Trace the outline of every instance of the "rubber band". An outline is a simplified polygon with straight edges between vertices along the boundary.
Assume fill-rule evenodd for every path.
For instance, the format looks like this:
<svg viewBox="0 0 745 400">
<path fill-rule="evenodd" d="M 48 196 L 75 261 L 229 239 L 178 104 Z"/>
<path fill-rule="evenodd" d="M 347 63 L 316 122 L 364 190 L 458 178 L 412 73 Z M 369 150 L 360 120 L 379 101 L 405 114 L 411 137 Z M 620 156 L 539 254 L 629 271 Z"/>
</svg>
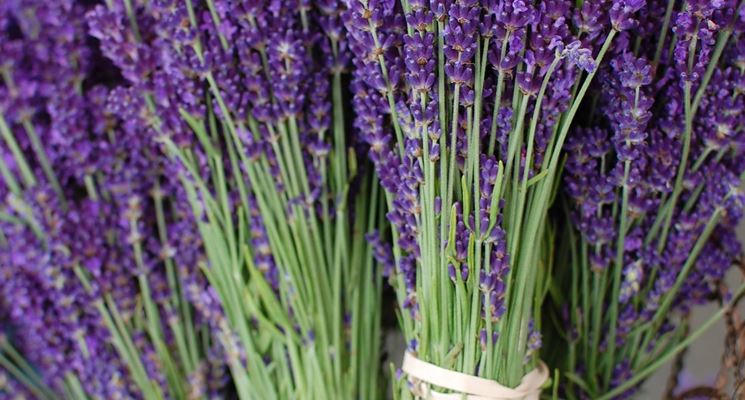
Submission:
<svg viewBox="0 0 745 400">
<path fill-rule="evenodd" d="M 546 365 L 540 360 L 537 367 L 523 377 L 520 384 L 515 388 L 506 387 L 495 381 L 446 369 L 419 359 L 410 352 L 405 352 L 402 370 L 413 378 L 414 394 L 422 399 L 442 400 L 538 400 L 543 386 L 549 377 L 549 371 Z M 444 393 L 431 389 L 431 384 L 458 393 Z"/>
</svg>

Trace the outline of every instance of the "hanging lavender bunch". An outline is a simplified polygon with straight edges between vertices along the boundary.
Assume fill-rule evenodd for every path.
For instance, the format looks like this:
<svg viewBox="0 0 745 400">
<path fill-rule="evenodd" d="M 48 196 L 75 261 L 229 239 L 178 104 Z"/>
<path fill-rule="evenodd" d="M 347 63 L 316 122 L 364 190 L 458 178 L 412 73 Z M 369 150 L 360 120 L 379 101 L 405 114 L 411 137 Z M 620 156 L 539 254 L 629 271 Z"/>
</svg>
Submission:
<svg viewBox="0 0 745 400">
<path fill-rule="evenodd" d="M 545 278 L 549 270 L 551 233 L 545 221 L 557 181 L 562 146 L 575 116 L 598 67 L 614 39 L 625 27 L 625 22 L 644 2 L 585 2 L 584 8 L 565 1 L 498 1 L 348 0 L 347 26 L 350 32 L 356 70 L 352 86 L 355 96 L 356 126 L 370 146 L 370 155 L 386 193 L 393 243 L 389 280 L 398 293 L 401 324 L 412 356 L 440 367 L 497 381 L 506 386 L 515 388 L 527 372 L 539 366 L 537 355 L 541 344 L 539 308 L 546 289 Z M 399 384 L 395 396 L 424 396 L 416 377 L 409 373 L 410 386 Z M 594 18 L 566 18 L 589 7 L 600 15 Z"/>
<path fill-rule="evenodd" d="M 373 273 L 372 251 L 365 243 L 364 233 L 378 224 L 376 190 L 370 178 L 358 173 L 353 147 L 359 144 L 345 130 L 341 83 L 348 59 L 338 2 L 224 1 L 124 3 L 96 9 L 91 26 L 93 35 L 101 39 L 103 51 L 123 72 L 138 111 L 129 113 L 148 127 L 151 136 L 174 161 L 168 168 L 168 179 L 176 180 L 186 198 L 207 256 L 201 268 L 224 310 L 228 329 L 249 360 L 229 360 L 239 397 L 378 398 L 379 321 L 381 278 Z"/>
<path fill-rule="evenodd" d="M 594 108 L 588 115 L 584 126 L 570 133 L 565 181 L 568 225 L 564 243 L 567 268 L 558 268 L 553 302 L 561 308 L 564 325 L 556 345 L 556 364 L 565 370 L 564 394 L 569 398 L 631 398 L 641 381 L 693 340 L 725 311 L 720 311 L 701 328 L 688 335 L 686 314 L 696 305 L 711 301 L 719 291 L 718 283 L 742 254 L 734 229 L 743 214 L 743 196 L 739 189 L 745 169 L 743 145 L 743 84 L 744 80 L 743 49 L 740 39 L 745 22 L 741 1 L 707 2 L 654 1 L 649 4 L 612 49 L 611 61 L 600 71 L 601 83 L 591 90 Z"/>
</svg>

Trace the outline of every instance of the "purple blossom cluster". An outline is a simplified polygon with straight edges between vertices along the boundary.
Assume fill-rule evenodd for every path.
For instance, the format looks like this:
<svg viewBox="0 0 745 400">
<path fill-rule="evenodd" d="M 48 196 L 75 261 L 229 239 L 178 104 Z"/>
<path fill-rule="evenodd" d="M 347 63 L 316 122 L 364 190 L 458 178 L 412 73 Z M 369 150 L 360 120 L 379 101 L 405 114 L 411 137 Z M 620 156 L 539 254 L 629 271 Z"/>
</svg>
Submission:
<svg viewBox="0 0 745 400">
<path fill-rule="evenodd" d="M 88 394 L 109 397 L 130 397 L 134 393 L 129 374 L 121 360 L 109 344 L 110 338 L 94 305 L 100 293 L 107 293 L 124 308 L 131 311 L 135 301 L 134 290 L 128 273 L 120 267 L 127 257 L 114 246 L 109 246 L 99 233 L 111 230 L 110 226 L 117 223 L 100 216 L 107 212 L 104 205 L 91 201 L 82 202 L 78 208 L 63 212 L 53 190 L 46 185 L 29 191 L 25 199 L 13 199 L 21 208 L 13 215 L 26 221 L 27 225 L 4 223 L 2 228 L 7 240 L 6 246 L 1 253 L 4 279 L 0 287 L 3 307 L 7 309 L 7 316 L 3 323 L 9 340 L 31 363 L 39 368 L 43 379 L 50 387 L 61 391 L 67 373 L 80 377 Z M 75 274 L 76 268 L 86 268 L 96 279 L 96 293 L 88 293 Z"/>
<path fill-rule="evenodd" d="M 71 375 L 77 377 L 86 395 L 103 398 L 138 398 L 142 396 L 122 355 L 113 347 L 113 338 L 100 311 L 101 304 L 128 323 L 139 317 L 142 298 L 138 278 L 145 277 L 167 341 L 173 343 L 172 321 L 202 326 L 209 318 L 199 313 L 194 321 L 186 321 L 178 306 L 180 287 L 198 312 L 206 301 L 214 312 L 223 312 L 214 299 L 209 300 L 207 286 L 197 267 L 203 252 L 185 195 L 176 178 L 167 174 L 170 165 L 143 119 L 152 118 L 143 113 L 144 99 L 125 84 L 143 64 L 134 50 L 127 49 L 131 69 L 112 64 L 106 57 L 112 50 L 93 39 L 100 30 L 90 4 L 78 1 L 44 2 L 7 2 L 0 5 L 0 44 L 4 55 L 0 93 L 0 125 L 3 129 L 2 157 L 3 179 L 0 189 L 4 219 L 2 228 L 0 301 L 2 334 L 39 372 L 42 383 L 56 394 L 66 392 Z M 133 343 L 149 376 L 166 396 L 170 396 L 163 368 L 145 331 L 132 331 Z M 179 270 L 179 282 L 174 285 L 166 271 L 169 263 Z M 211 364 L 209 374 L 225 369 L 224 364 Z M 212 384 L 210 394 L 223 390 Z M 0 397 L 13 394 L 0 389 Z"/>
<path fill-rule="evenodd" d="M 44 382 L 59 391 L 66 374 L 73 373 L 86 378 L 86 390 L 104 397 L 128 396 L 130 392 L 127 371 L 108 344 L 108 336 L 93 305 L 94 299 L 79 282 L 74 272 L 76 265 L 86 269 L 102 283 L 108 283 L 113 297 L 129 310 L 135 305 L 130 283 L 124 270 L 113 268 L 127 257 L 125 253 L 106 245 L 106 236 L 100 234 L 118 223 L 99 214 L 115 215 L 113 210 L 97 201 L 64 202 L 59 195 L 71 199 L 84 184 L 84 179 L 103 163 L 97 156 L 100 141 L 89 139 L 105 135 L 106 115 L 91 113 L 100 103 L 104 88 L 86 80 L 87 74 L 96 64 L 95 56 L 85 41 L 84 8 L 72 1 L 50 4 L 39 2 L 4 2 L 0 12 L 0 34 L 3 54 L 10 55 L 3 60 L 0 111 L 4 133 L 3 152 L 4 180 L 0 188 L 4 201 L 3 210 L 12 220 L 3 222 L 2 279 L 0 286 L 0 308 L 4 309 L 2 325 L 4 337 L 40 369 Z"/>
<path fill-rule="evenodd" d="M 95 54 L 85 41 L 85 21 L 81 18 L 86 9 L 73 1 L 64 1 L 56 3 L 9 1 L 0 5 L 3 62 L 1 66 L 2 82 L 1 87 L 3 124 L 13 132 L 20 131 L 15 137 L 20 152 L 34 154 L 36 159 L 27 160 L 30 165 L 22 165 L 10 156 L 10 146 L 3 149 L 9 171 L 16 172 L 25 167 L 31 172 L 43 172 L 42 177 L 51 178 L 43 163 L 61 167 L 55 180 L 63 182 L 72 179 L 82 182 L 84 176 L 96 167 L 96 143 L 88 140 L 88 132 L 103 136 L 106 125 L 104 114 L 93 115 L 92 111 L 101 95 L 100 82 L 86 79 L 88 71 L 96 66 Z M 105 75 L 96 79 L 105 80 Z M 44 154 L 40 154 L 43 146 Z"/>
<path fill-rule="evenodd" d="M 709 301 L 720 292 L 720 281 L 743 252 L 734 230 L 743 213 L 743 196 L 740 189 L 745 163 L 743 148 L 744 101 L 741 35 L 745 26 L 745 13 L 737 2 L 682 2 L 669 17 L 670 31 L 660 34 L 658 23 L 665 20 L 665 1 L 646 4 L 644 16 L 633 22 L 612 49 L 611 61 L 602 67 L 594 96 L 595 110 L 570 136 L 567 147 L 565 190 L 572 202 L 571 223 L 581 234 L 587 255 L 586 274 L 605 281 L 603 304 L 592 304 L 613 318 L 602 321 L 600 331 L 593 330 L 581 340 L 599 344 L 601 350 L 611 352 L 611 374 L 598 373 L 600 381 L 587 396 L 602 393 L 627 381 L 639 365 L 659 355 L 658 345 L 676 333 L 676 310 L 684 314 L 692 307 Z M 597 373 L 589 353 L 574 367 L 586 374 Z M 631 359 L 627 358 L 629 345 L 640 351 Z M 578 315 L 592 316 L 593 309 L 579 309 Z M 634 391 L 627 391 L 616 398 L 630 397 Z M 642 335 L 643 328 L 652 326 L 651 331 Z M 571 329 L 581 332 L 581 323 Z"/>
</svg>

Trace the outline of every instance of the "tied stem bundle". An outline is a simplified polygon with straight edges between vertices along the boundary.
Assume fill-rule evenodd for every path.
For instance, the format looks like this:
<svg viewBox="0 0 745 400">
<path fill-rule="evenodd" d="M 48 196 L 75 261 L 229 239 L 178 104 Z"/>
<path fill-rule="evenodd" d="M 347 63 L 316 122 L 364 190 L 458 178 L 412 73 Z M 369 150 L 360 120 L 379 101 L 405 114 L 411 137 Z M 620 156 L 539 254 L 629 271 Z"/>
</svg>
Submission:
<svg viewBox="0 0 745 400">
<path fill-rule="evenodd" d="M 497 1 L 347 0 L 349 11 L 346 19 L 356 66 L 353 84 L 356 126 L 370 146 L 370 155 L 385 190 L 393 247 L 376 251 L 400 300 L 399 321 L 411 353 L 422 360 L 447 369 L 497 381 L 508 387 L 516 387 L 526 372 L 536 367 L 541 340 L 540 306 L 549 286 L 553 233 L 546 219 L 559 179 L 562 146 L 597 69 L 616 36 L 640 5 L 626 5 L 603 25 L 589 31 L 564 17 L 581 9 L 560 1 Z M 408 385 L 400 381 L 394 391 L 397 397 L 412 398 Z"/>
</svg>

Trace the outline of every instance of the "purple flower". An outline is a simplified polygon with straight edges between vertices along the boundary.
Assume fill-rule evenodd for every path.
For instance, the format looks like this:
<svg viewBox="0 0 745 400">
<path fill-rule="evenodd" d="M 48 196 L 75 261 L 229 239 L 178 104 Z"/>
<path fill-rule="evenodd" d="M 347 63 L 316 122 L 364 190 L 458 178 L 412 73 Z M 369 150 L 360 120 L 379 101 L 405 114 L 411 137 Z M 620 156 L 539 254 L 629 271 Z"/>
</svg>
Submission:
<svg viewBox="0 0 745 400">
<path fill-rule="evenodd" d="M 634 14 L 646 5 L 646 0 L 613 0 L 611 8 L 609 12 L 611 23 L 614 29 L 618 31 L 625 31 L 634 28 L 639 22 L 634 18 Z"/>
<path fill-rule="evenodd" d="M 566 46 L 565 51 L 567 57 L 571 63 L 577 65 L 581 69 L 587 72 L 593 72 L 596 67 L 594 59 L 591 50 L 581 47 L 581 42 L 575 41 Z"/>
</svg>

